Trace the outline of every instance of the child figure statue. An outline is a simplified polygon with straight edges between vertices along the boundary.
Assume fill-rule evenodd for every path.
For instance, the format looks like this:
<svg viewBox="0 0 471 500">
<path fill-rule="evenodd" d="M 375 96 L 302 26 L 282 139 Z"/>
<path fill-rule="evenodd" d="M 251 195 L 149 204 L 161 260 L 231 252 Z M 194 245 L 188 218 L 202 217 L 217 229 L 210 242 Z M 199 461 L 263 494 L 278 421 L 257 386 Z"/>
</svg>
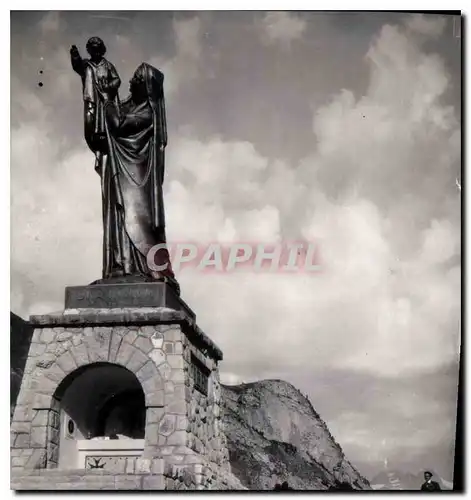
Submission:
<svg viewBox="0 0 471 500">
<path fill-rule="evenodd" d="M 87 41 L 86 48 L 90 56 L 90 59 L 82 59 L 76 45 L 72 46 L 70 50 L 72 68 L 81 76 L 83 87 L 84 115 L 84 127 L 85 139 L 89 147 L 96 155 L 95 168 L 100 175 L 102 171 L 103 155 L 107 153 L 105 124 L 104 105 L 105 100 L 119 101 L 118 91 L 121 81 L 114 65 L 105 58 L 106 48 L 104 42 L 98 37 L 92 37 Z"/>
</svg>

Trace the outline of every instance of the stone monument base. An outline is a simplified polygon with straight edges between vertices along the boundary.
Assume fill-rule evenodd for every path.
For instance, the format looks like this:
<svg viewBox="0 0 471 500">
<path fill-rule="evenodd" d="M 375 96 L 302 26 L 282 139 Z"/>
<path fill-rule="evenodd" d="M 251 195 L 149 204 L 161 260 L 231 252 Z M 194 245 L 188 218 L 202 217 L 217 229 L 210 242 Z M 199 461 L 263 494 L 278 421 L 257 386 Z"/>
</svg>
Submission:
<svg viewBox="0 0 471 500">
<path fill-rule="evenodd" d="M 196 324 L 186 310 L 162 307 L 82 308 L 69 308 L 62 313 L 30 317 L 34 331 L 11 427 L 11 487 L 16 490 L 95 489 L 119 490 L 200 489 L 245 489 L 231 472 L 225 436 L 221 419 L 221 392 L 218 363 L 222 358 L 222 352 Z M 125 398 L 118 409 L 127 408 L 129 393 L 137 394 L 131 414 L 143 416 L 141 428 L 129 427 L 129 434 L 119 435 L 107 430 L 105 423 L 111 405 L 121 397 Z M 94 296 L 84 299 L 94 303 Z M 67 305 L 75 304 L 71 298 Z"/>
<path fill-rule="evenodd" d="M 19 491 L 93 490 L 151 491 L 162 490 L 247 490 L 237 478 L 227 471 L 209 464 L 192 464 L 184 467 L 166 463 L 164 459 L 147 460 L 143 459 L 136 463 L 136 470 L 111 471 L 98 469 L 92 470 L 85 470 L 81 469 L 65 471 L 50 469 L 34 470 L 11 473 L 11 489 Z"/>
<path fill-rule="evenodd" d="M 65 309 L 110 308 L 110 309 L 129 308 L 169 308 L 178 311 L 182 311 L 194 320 L 196 315 L 185 302 L 178 295 L 175 288 L 164 282 L 159 281 L 149 282 L 122 282 L 109 280 L 105 282 L 98 282 L 94 284 L 86 286 L 80 286 L 66 287 L 65 292 Z"/>
</svg>

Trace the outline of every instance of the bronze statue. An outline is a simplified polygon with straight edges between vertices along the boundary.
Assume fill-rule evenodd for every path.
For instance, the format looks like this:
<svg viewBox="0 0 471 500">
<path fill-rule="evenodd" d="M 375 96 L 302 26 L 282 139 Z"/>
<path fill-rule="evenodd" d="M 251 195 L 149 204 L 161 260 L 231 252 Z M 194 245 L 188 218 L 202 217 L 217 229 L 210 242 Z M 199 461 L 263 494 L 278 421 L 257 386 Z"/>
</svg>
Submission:
<svg viewBox="0 0 471 500">
<path fill-rule="evenodd" d="M 156 253 L 154 261 L 157 266 L 166 265 L 166 269 L 158 272 L 150 269 L 147 263 L 147 255 L 152 247 L 159 244 L 166 244 L 164 207 L 163 203 L 164 155 L 167 142 L 166 119 L 163 86 L 164 74 L 147 63 L 142 63 L 135 72 L 130 82 L 130 96 L 120 103 L 115 91 L 119 85 L 119 77 L 115 69 L 106 74 L 96 71 L 91 73 L 96 116 L 85 124 L 93 124 L 91 139 L 87 139 L 88 146 L 102 154 L 97 158 L 98 172 L 101 178 L 104 232 L 103 247 L 103 281 L 146 281 L 163 280 L 174 286 L 179 294 L 179 286 L 175 279 L 167 249 L 163 248 Z"/>
</svg>

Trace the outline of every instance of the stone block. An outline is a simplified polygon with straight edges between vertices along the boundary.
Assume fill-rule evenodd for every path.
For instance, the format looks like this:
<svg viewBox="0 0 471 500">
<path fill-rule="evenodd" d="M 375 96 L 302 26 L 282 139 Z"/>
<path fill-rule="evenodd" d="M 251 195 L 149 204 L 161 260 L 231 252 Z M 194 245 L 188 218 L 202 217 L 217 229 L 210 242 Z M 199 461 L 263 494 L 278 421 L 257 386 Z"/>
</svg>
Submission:
<svg viewBox="0 0 471 500">
<path fill-rule="evenodd" d="M 146 425 L 156 423 L 158 423 L 164 415 L 165 411 L 163 407 L 148 407 L 146 411 Z"/>
<path fill-rule="evenodd" d="M 25 434 L 29 433 L 31 426 L 32 425 L 28 422 L 19 422 L 13 421 L 9 429 L 15 433 L 25 433 Z M 10 433 L 14 436 L 16 434 Z"/>
<path fill-rule="evenodd" d="M 37 379 L 38 386 L 36 390 L 39 392 L 46 394 L 52 394 L 55 390 L 57 386 L 57 383 L 49 378 L 44 376 L 42 376 Z"/>
<path fill-rule="evenodd" d="M 191 452 L 186 455 L 184 459 L 185 464 L 198 465 L 196 464 L 201 465 L 201 463 L 203 459 L 200 455 L 196 454 L 191 450 L 190 449 Z"/>
<path fill-rule="evenodd" d="M 119 347 L 120 347 L 121 343 L 123 340 L 123 336 L 119 335 L 113 328 L 112 338 L 111 336 L 110 344 L 109 359 L 108 357 L 109 362 L 115 362 Z"/>
<path fill-rule="evenodd" d="M 83 333 L 84 337 L 88 338 L 92 338 L 94 335 L 94 328 L 92 327 L 86 327 L 83 329 Z"/>
<path fill-rule="evenodd" d="M 177 354 L 183 354 L 183 346 L 182 342 L 175 342 L 174 345 L 174 353 Z"/>
<path fill-rule="evenodd" d="M 134 458 L 127 458 L 126 460 L 125 473 L 128 474 L 134 474 L 135 472 L 135 465 L 136 459 Z"/>
<path fill-rule="evenodd" d="M 74 336 L 72 338 L 72 342 L 73 346 L 77 346 L 81 344 L 82 342 L 82 335 L 80 334 L 74 334 Z"/>
<path fill-rule="evenodd" d="M 109 342 L 111 337 L 112 331 L 112 327 L 108 326 L 98 326 L 94 327 L 94 337 L 97 342 L 101 347 L 105 347 L 109 345 Z"/>
<path fill-rule="evenodd" d="M 162 390 L 163 392 L 164 388 L 164 383 L 160 376 L 160 374 L 158 374 L 158 375 L 150 379 L 144 380 L 146 381 L 141 382 L 142 388 L 145 394 Z"/>
<path fill-rule="evenodd" d="M 175 450 L 171 456 L 166 459 L 169 461 L 170 461 L 175 464 L 179 465 L 184 463 L 184 460 L 185 456 L 183 455 L 179 455 L 175 454 Z"/>
<path fill-rule="evenodd" d="M 175 342 L 182 341 L 182 334 L 181 330 L 179 326 L 173 326 L 172 328 L 164 332 L 164 339 L 167 341 Z"/>
<path fill-rule="evenodd" d="M 30 346 L 29 356 L 32 356 L 37 357 L 42 355 L 46 352 L 47 344 L 41 343 L 32 343 Z"/>
<path fill-rule="evenodd" d="M 123 366 L 127 366 L 127 364 L 130 359 L 133 355 L 135 350 L 128 342 L 123 341 L 120 346 L 118 352 L 116 356 L 116 361 L 117 363 L 122 365 Z"/>
<path fill-rule="evenodd" d="M 49 412 L 46 408 L 41 410 L 34 411 L 34 415 L 32 421 L 32 425 L 35 426 L 47 426 L 49 422 Z"/>
<path fill-rule="evenodd" d="M 162 446 L 160 449 L 160 454 L 164 457 L 168 457 L 168 456 L 173 454 L 173 447 L 171 446 Z"/>
<path fill-rule="evenodd" d="M 151 468 L 152 460 L 147 458 L 137 458 L 135 464 L 135 470 L 136 474 L 148 474 L 151 472 Z"/>
<path fill-rule="evenodd" d="M 157 373 L 156 368 L 154 364 L 151 360 L 148 360 L 136 373 L 137 378 L 141 381 L 141 383 L 146 380 L 153 378 Z"/>
<path fill-rule="evenodd" d="M 187 405 L 185 401 L 179 400 L 174 400 L 168 404 L 166 404 L 166 408 L 169 413 L 179 414 L 180 415 L 186 415 L 187 413 Z"/>
<path fill-rule="evenodd" d="M 30 446 L 33 448 L 45 448 L 47 441 L 47 426 L 43 426 L 39 427 L 31 427 L 31 437 Z"/>
<path fill-rule="evenodd" d="M 18 467 L 19 468 L 23 469 L 25 468 L 29 458 L 29 456 L 25 455 L 21 456 L 14 457 L 16 456 L 11 456 L 10 463 L 12 468 Z"/>
<path fill-rule="evenodd" d="M 115 490 L 127 490 L 125 491 L 142 490 L 141 484 L 143 479 L 139 476 L 125 475 L 121 476 L 115 476 Z"/>
<path fill-rule="evenodd" d="M 152 474 L 154 474 L 163 475 L 164 473 L 165 464 L 164 460 L 160 459 L 154 459 L 152 463 Z"/>
<path fill-rule="evenodd" d="M 156 330 L 155 326 L 149 325 L 144 325 L 139 328 L 139 334 L 144 336 L 146 337 L 150 337 L 154 334 Z"/>
<path fill-rule="evenodd" d="M 138 337 L 138 329 L 136 326 L 136 329 L 132 329 L 130 328 L 126 335 L 125 334 L 124 340 L 130 344 L 133 344 Z"/>
<path fill-rule="evenodd" d="M 70 351 L 78 366 L 89 364 L 90 360 L 89 359 L 88 351 L 86 345 L 82 343 L 82 344 L 77 345 L 72 347 Z"/>
<path fill-rule="evenodd" d="M 73 335 L 73 333 L 67 330 L 65 330 L 57 335 L 55 340 L 56 342 L 61 343 L 72 339 Z"/>
<path fill-rule="evenodd" d="M 146 394 L 146 402 L 147 406 L 162 407 L 165 405 L 165 396 L 163 390 L 158 390 L 160 391 L 155 391 L 151 393 Z"/>
<path fill-rule="evenodd" d="M 47 369 L 51 367 L 55 362 L 56 358 L 56 356 L 50 353 L 43 354 L 40 358 L 35 361 L 36 367 L 42 369 Z"/>
<path fill-rule="evenodd" d="M 189 377 L 186 375 L 183 369 L 173 369 L 171 373 L 170 380 L 175 383 L 180 384 L 184 384 Z"/>
<path fill-rule="evenodd" d="M 59 383 L 64 379 L 66 375 L 60 366 L 56 363 L 54 363 L 47 371 L 45 375 L 45 377 L 57 383 Z"/>
<path fill-rule="evenodd" d="M 159 442 L 159 423 L 147 423 L 146 426 L 145 434 L 146 444 L 146 448 L 150 446 L 153 447 L 158 446 Z M 147 455 L 146 453 L 146 457 L 149 456 L 153 456 L 151 455 Z"/>
<path fill-rule="evenodd" d="M 69 352 L 65 351 L 57 360 L 57 364 L 62 370 L 65 374 L 71 373 L 73 371 L 77 368 L 77 365 L 74 359 Z"/>
<path fill-rule="evenodd" d="M 35 449 L 31 455 L 26 466 L 27 469 L 45 469 L 47 462 L 47 453 L 45 449 Z"/>
<path fill-rule="evenodd" d="M 166 361 L 166 356 L 162 349 L 152 349 L 154 350 L 150 351 L 148 355 L 152 360 L 157 367 L 159 366 Z"/>
<path fill-rule="evenodd" d="M 186 431 L 189 425 L 188 417 L 185 415 L 177 415 L 176 425 L 176 429 L 178 430 L 182 430 Z"/>
<path fill-rule="evenodd" d="M 156 331 L 151 337 L 150 339 L 153 346 L 157 349 L 162 349 L 164 340 L 163 333 Z"/>
<path fill-rule="evenodd" d="M 166 437 L 173 433 L 175 431 L 176 423 L 176 416 L 167 414 L 161 419 L 159 426 L 159 433 Z"/>
<path fill-rule="evenodd" d="M 41 342 L 45 344 L 49 344 L 55 340 L 55 333 L 52 328 L 45 328 L 41 329 L 37 329 L 41 332 L 39 337 Z"/>
<path fill-rule="evenodd" d="M 149 338 L 142 336 L 138 336 L 134 342 L 132 344 L 145 354 L 147 354 L 154 349 L 154 347 L 151 342 Z"/>
<path fill-rule="evenodd" d="M 167 437 L 167 445 L 181 446 L 185 446 L 186 445 L 186 441 L 187 435 L 186 430 L 177 430 Z"/>
<path fill-rule="evenodd" d="M 183 356 L 179 355 L 172 354 L 168 354 L 167 357 L 167 361 L 172 369 L 176 369 L 183 370 L 184 366 L 184 363 Z"/>
<path fill-rule="evenodd" d="M 166 362 L 164 363 L 162 363 L 158 368 L 158 370 L 164 380 L 169 380 L 172 373 L 172 369 L 168 363 Z"/>
<path fill-rule="evenodd" d="M 12 445 L 16 448 L 29 448 L 30 442 L 30 436 L 29 432 L 28 434 L 24 432 L 15 432 L 17 433 L 12 433 L 15 437 L 14 445 Z"/>
<path fill-rule="evenodd" d="M 34 398 L 33 405 L 33 409 L 49 409 L 51 405 L 51 396 L 45 394 L 37 393 Z"/>
<path fill-rule="evenodd" d="M 174 393 L 175 389 L 175 386 L 173 382 L 171 381 L 165 381 L 164 386 L 164 391 L 166 395 L 170 395 Z"/>
<path fill-rule="evenodd" d="M 116 326 L 112 327 L 112 336 L 121 337 L 121 338 L 128 333 L 129 329 L 127 326 Z"/>
</svg>

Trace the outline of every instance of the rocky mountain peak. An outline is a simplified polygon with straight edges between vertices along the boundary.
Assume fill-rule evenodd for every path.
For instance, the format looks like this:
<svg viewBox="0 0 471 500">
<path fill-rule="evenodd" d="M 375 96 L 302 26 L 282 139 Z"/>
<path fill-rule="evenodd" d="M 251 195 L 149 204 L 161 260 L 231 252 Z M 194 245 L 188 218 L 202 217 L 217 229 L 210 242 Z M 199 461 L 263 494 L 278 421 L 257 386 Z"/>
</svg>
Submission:
<svg viewBox="0 0 471 500">
<path fill-rule="evenodd" d="M 277 483 L 288 481 L 290 488 L 308 490 L 328 489 L 341 483 L 349 483 L 355 489 L 370 489 L 369 483 L 346 459 L 342 450 L 308 399 L 292 385 L 287 382 L 279 380 L 265 380 L 257 382 L 233 386 L 223 386 L 224 418 L 232 469 L 234 473 L 247 488 L 257 490 L 273 489 Z"/>
</svg>

